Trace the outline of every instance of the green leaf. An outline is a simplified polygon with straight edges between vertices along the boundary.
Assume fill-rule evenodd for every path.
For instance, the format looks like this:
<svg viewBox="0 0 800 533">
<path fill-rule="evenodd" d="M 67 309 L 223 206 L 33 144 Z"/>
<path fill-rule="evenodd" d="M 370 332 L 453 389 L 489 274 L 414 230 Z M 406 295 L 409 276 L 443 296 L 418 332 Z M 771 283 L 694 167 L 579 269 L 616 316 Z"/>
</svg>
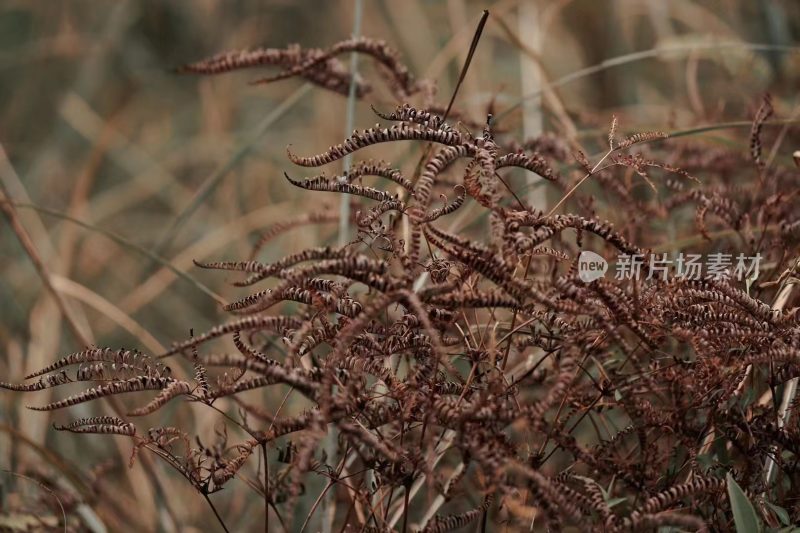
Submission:
<svg viewBox="0 0 800 533">
<path fill-rule="evenodd" d="M 771 503 L 767 501 L 763 501 L 772 511 L 783 525 L 789 526 L 792 525 L 790 519 L 788 512 L 783 508 L 777 505 Z"/>
<path fill-rule="evenodd" d="M 761 531 L 760 524 L 753 506 L 741 488 L 729 472 L 726 477 L 728 494 L 732 509 L 737 533 L 753 533 Z"/>
<path fill-rule="evenodd" d="M 598 486 L 602 494 L 604 500 L 608 507 L 611 508 L 627 501 L 627 497 L 614 497 L 610 495 L 613 491 L 614 479 L 611 480 L 607 489 L 600 485 L 596 480 L 586 477 L 578 475 L 575 475 L 576 478 L 593 483 Z"/>
<path fill-rule="evenodd" d="M 607 503 L 608 508 L 612 508 L 622 503 L 627 501 L 627 497 L 618 497 L 614 498 L 610 498 L 606 500 L 606 505 Z"/>
<path fill-rule="evenodd" d="M 698 454 L 696 458 L 697 461 L 704 471 L 710 468 L 714 463 L 713 454 Z"/>
<path fill-rule="evenodd" d="M 741 403 L 743 408 L 745 408 L 754 403 L 757 398 L 757 391 L 753 388 L 748 388 L 742 396 Z"/>
</svg>

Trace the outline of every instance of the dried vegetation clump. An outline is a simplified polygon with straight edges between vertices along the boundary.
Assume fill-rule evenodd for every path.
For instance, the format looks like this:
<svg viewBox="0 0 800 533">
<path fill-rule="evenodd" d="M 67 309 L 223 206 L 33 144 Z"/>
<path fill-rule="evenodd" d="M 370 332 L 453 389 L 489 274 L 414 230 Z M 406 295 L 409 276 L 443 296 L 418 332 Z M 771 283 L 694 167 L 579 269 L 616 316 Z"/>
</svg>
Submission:
<svg viewBox="0 0 800 533">
<path fill-rule="evenodd" d="M 114 415 L 84 417 L 55 427 L 60 431 L 122 435 L 133 439 L 135 454 L 154 452 L 206 496 L 238 477 L 263 498 L 271 513 L 291 531 L 298 499 L 315 476 L 327 483 L 335 525 L 356 531 L 453 530 L 471 524 L 609 531 L 645 530 L 668 525 L 691 530 L 733 528 L 732 495 L 740 486 L 761 521 L 771 526 L 800 520 L 800 425 L 789 383 L 800 375 L 800 329 L 795 292 L 800 234 L 797 169 L 772 161 L 762 152 L 764 125 L 774 111 L 768 98 L 756 113 L 747 150 L 722 149 L 658 132 L 619 135 L 616 118 L 600 155 L 586 156 L 573 141 L 549 135 L 518 141 L 492 123 L 491 108 L 484 126 L 437 103 L 434 83 L 416 80 L 391 48 L 379 41 L 358 37 L 323 50 L 267 49 L 222 54 L 182 68 L 187 73 L 214 74 L 269 65 L 281 70 L 258 83 L 299 76 L 327 90 L 347 94 L 352 75 L 337 57 L 353 51 L 373 58 L 398 107 L 376 111 L 380 122 L 315 155 L 287 154 L 300 167 L 323 167 L 374 145 L 412 141 L 410 166 L 365 158 L 340 174 L 299 177 L 300 170 L 287 170 L 286 179 L 312 196 L 335 193 L 352 197 L 355 239 L 346 245 L 310 248 L 268 263 L 256 258 L 277 234 L 339 220 L 333 211 L 308 213 L 265 232 L 248 259 L 197 264 L 242 275 L 233 285 L 250 290 L 225 307 L 232 319 L 176 344 L 164 354 L 90 347 L 59 360 L 19 384 L 3 383 L 2 387 L 28 392 L 85 381 L 84 391 L 32 409 L 54 410 L 125 394 Z M 685 249 L 761 258 L 759 277 L 649 275 L 650 259 Z M 202 443 L 189 427 L 171 427 L 163 408 L 179 400 L 207 405 L 224 421 L 215 444 Z M 578 277 L 578 256 L 587 249 L 612 260 L 621 254 L 641 256 L 644 266 L 638 279 L 616 279 L 614 271 L 588 284 Z M 282 404 L 248 391 L 279 386 L 284 393 L 306 398 L 307 410 L 288 414 Z M 548 214 L 530 206 L 526 183 L 545 180 L 534 192 L 561 199 Z M 195 375 L 164 366 L 167 357 L 185 359 Z M 356 76 L 356 96 L 369 97 L 374 85 Z M 668 235 L 691 230 L 692 212 L 695 237 L 681 243 Z"/>
</svg>

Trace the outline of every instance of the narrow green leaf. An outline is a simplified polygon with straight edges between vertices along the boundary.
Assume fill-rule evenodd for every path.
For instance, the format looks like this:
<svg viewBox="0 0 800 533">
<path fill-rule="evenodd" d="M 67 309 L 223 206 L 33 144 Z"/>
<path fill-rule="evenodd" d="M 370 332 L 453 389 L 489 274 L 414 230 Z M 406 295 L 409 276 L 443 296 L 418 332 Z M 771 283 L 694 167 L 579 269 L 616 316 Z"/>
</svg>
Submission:
<svg viewBox="0 0 800 533">
<path fill-rule="evenodd" d="M 753 506 L 741 488 L 729 472 L 726 477 L 728 494 L 734 518 L 737 533 L 755 533 L 761 531 L 760 524 Z"/>
<path fill-rule="evenodd" d="M 783 525 L 789 526 L 792 525 L 789 514 L 784 508 L 769 502 L 765 501 L 764 503 L 769 507 Z"/>
<path fill-rule="evenodd" d="M 615 498 L 611 498 L 606 500 L 606 503 L 609 508 L 612 508 L 622 503 L 627 501 L 627 497 L 617 497 Z"/>
</svg>

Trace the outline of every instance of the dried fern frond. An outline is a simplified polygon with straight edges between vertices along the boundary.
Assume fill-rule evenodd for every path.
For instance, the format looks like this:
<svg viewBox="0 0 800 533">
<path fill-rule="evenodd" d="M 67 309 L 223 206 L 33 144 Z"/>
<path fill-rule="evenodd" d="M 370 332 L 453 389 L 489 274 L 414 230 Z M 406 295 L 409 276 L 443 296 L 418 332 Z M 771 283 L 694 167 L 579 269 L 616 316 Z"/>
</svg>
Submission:
<svg viewBox="0 0 800 533">
<path fill-rule="evenodd" d="M 466 193 L 466 189 L 462 186 L 458 186 L 456 189 L 457 195 L 453 201 L 448 204 L 446 196 L 441 195 L 442 200 L 446 203 L 443 207 L 434 210 L 427 214 L 425 218 L 425 222 L 431 222 L 436 220 L 441 217 L 452 213 L 459 209 L 464 203 Z"/>
<path fill-rule="evenodd" d="M 321 154 L 288 159 L 304 168 L 330 164 L 368 147 L 408 140 L 398 164 L 376 159 L 356 162 L 339 175 L 287 180 L 301 189 L 342 195 L 354 231 L 348 244 L 276 251 L 277 261 L 254 260 L 261 248 L 290 230 L 340 221 L 330 206 L 287 219 L 264 231 L 248 260 L 196 262 L 199 267 L 242 274 L 235 287 L 263 286 L 233 293 L 223 310 L 234 318 L 174 344 L 162 357 L 178 354 L 192 377 L 177 379 L 157 359 L 138 352 L 91 347 L 55 361 L 20 384 L 0 383 L 0 387 L 30 393 L 75 382 L 90 382 L 89 389 L 34 409 L 54 410 L 122 394 L 147 391 L 129 411 L 131 416 L 169 417 L 179 397 L 217 417 L 212 436 L 177 415 L 175 426 L 157 425 L 143 435 L 119 417 L 86 417 L 56 429 L 133 436 L 134 453 L 153 452 L 205 497 L 240 479 L 290 531 L 303 493 L 313 492 L 328 522 L 368 530 L 389 530 L 417 515 L 408 512 L 427 500 L 426 531 L 467 528 L 479 519 L 487 530 L 504 525 L 510 530 L 538 528 L 617 531 L 653 529 L 662 526 L 727 530 L 733 522 L 721 475 L 733 469 L 753 502 L 772 501 L 798 520 L 793 504 L 800 452 L 800 417 L 783 415 L 798 408 L 797 400 L 775 406 L 775 391 L 789 391 L 800 372 L 795 248 L 799 240 L 796 171 L 776 156 L 767 170 L 760 144 L 772 110 L 767 99 L 753 121 L 749 149 L 762 181 L 758 181 L 746 149 L 713 147 L 680 133 L 668 143 L 650 143 L 669 136 L 653 130 L 618 139 L 616 116 L 608 132 L 581 131 L 588 148 L 609 147 L 595 162 L 580 151 L 575 137 L 552 133 L 516 142 L 511 133 L 434 104 L 431 84 L 414 79 L 385 42 L 357 37 L 324 49 L 293 48 L 224 54 L 187 67 L 187 72 L 216 73 L 252 67 L 275 67 L 274 80 L 297 76 L 342 93 L 353 78 L 339 54 L 355 52 L 372 56 L 400 104 L 390 113 L 375 113 L 394 124 L 359 131 Z M 548 214 L 525 204 L 511 166 L 536 173 L 552 183 L 563 196 Z M 715 271 L 690 272 L 689 256 L 715 253 Z M 775 486 L 764 482 L 764 462 L 780 466 Z M 639 175 L 659 193 L 643 195 Z M 363 95 L 369 86 L 356 75 L 356 94 Z M 492 101 L 480 113 L 491 118 L 497 107 Z M 745 258 L 762 261 L 746 269 Z M 790 128 L 780 138 L 794 141 Z M 405 97 L 422 92 L 415 104 Z"/>
<path fill-rule="evenodd" d="M 356 185 L 334 179 L 329 179 L 324 176 L 318 176 L 300 181 L 291 179 L 285 172 L 284 174 L 287 180 L 294 186 L 313 191 L 336 192 L 344 194 L 350 194 L 360 196 L 382 202 L 396 199 L 391 194 L 374 188 Z"/>
<path fill-rule="evenodd" d="M 477 508 L 462 513 L 445 516 L 437 516 L 422 530 L 426 533 L 443 533 L 456 530 L 465 527 L 474 521 L 487 511 L 492 504 L 493 498 L 488 497 L 484 499 L 483 504 Z"/>
<path fill-rule="evenodd" d="M 344 143 L 332 146 L 321 154 L 308 157 L 301 157 L 294 154 L 287 148 L 288 157 L 296 165 L 307 167 L 318 167 L 331 163 L 359 150 L 377 144 L 400 141 L 426 141 L 451 146 L 457 146 L 464 143 L 463 136 L 458 132 L 403 125 L 397 125 L 387 128 L 371 128 L 360 131 L 356 130 Z"/>
<path fill-rule="evenodd" d="M 158 363 L 152 361 L 144 354 L 135 350 L 104 348 L 88 348 L 88 349 L 68 355 L 40 370 L 31 374 L 27 375 L 25 379 L 30 379 L 70 366 L 96 362 L 105 362 L 117 364 L 131 364 L 142 370 L 146 371 L 149 366 L 155 367 Z"/>
<path fill-rule="evenodd" d="M 371 57 L 381 65 L 389 75 L 391 80 L 391 85 L 401 97 L 407 97 L 419 90 L 412 75 L 400 60 L 398 53 L 384 41 L 365 37 L 357 37 L 336 44 L 323 52 L 311 54 L 310 58 L 300 62 L 280 73 L 275 75 L 259 79 L 254 83 L 268 83 L 312 72 L 317 68 L 330 61 L 336 56 L 344 53 L 355 52 L 365 54 Z"/>
<path fill-rule="evenodd" d="M 68 376 L 66 371 L 61 371 L 54 374 L 45 376 L 33 383 L 25 384 L 19 384 L 4 382 L 0 382 L 0 388 L 20 392 L 32 392 L 54 387 L 73 382 L 73 380 Z"/>
<path fill-rule="evenodd" d="M 133 436 L 137 433 L 133 424 L 127 423 L 118 417 L 110 416 L 102 416 L 100 417 L 94 417 L 82 418 L 62 426 L 55 424 L 52 426 L 58 431 L 66 431 L 74 433 L 115 434 L 129 436 Z"/>
<path fill-rule="evenodd" d="M 415 196 L 414 184 L 409 180 L 403 176 L 401 172 L 384 161 L 367 160 L 358 162 L 349 170 L 345 177 L 349 183 L 356 179 L 366 176 L 379 176 L 391 181 L 402 187 L 408 192 L 411 197 Z"/>
<path fill-rule="evenodd" d="M 420 125 L 430 129 L 435 129 L 452 130 L 452 127 L 443 121 L 442 116 L 431 112 L 427 110 L 419 110 L 406 103 L 402 103 L 392 113 L 385 114 L 372 107 L 373 112 L 381 118 L 385 120 L 412 123 Z"/>
<path fill-rule="evenodd" d="M 44 406 L 30 406 L 29 409 L 40 411 L 48 411 L 61 409 L 100 398 L 121 394 L 151 390 L 161 390 L 165 388 L 174 381 L 172 378 L 157 378 L 141 376 L 139 377 L 118 381 L 114 381 L 108 384 L 88 389 L 85 391 L 68 397 L 68 398 L 50 403 Z"/>
<path fill-rule="evenodd" d="M 284 68 L 293 68 L 302 63 L 313 61 L 323 56 L 323 52 L 318 49 L 305 50 L 298 45 L 291 45 L 284 49 L 260 48 L 249 50 L 238 50 L 221 53 L 197 62 L 188 64 L 178 68 L 176 72 L 206 75 L 214 75 L 244 69 L 267 66 L 276 66 Z M 351 81 L 351 76 L 340 62 L 333 58 L 328 58 L 315 68 L 303 69 L 297 74 L 324 88 L 344 95 L 348 94 Z M 362 97 L 371 91 L 371 87 L 361 80 L 356 80 L 356 96 Z"/>
<path fill-rule="evenodd" d="M 187 382 L 179 380 L 175 380 L 167 385 L 157 396 L 147 404 L 130 412 L 128 416 L 142 416 L 150 414 L 156 411 L 172 399 L 181 395 L 187 395 L 191 393 L 192 386 Z"/>
<path fill-rule="evenodd" d="M 540 154 L 536 153 L 529 155 L 522 152 L 518 152 L 505 155 L 498 158 L 496 164 L 496 168 L 500 168 L 512 166 L 521 168 L 535 173 L 541 177 L 553 181 L 557 180 L 557 176 L 544 158 Z"/>
<path fill-rule="evenodd" d="M 183 342 L 174 344 L 162 357 L 175 354 L 198 346 L 210 340 L 224 336 L 235 332 L 250 331 L 268 331 L 278 334 L 285 329 L 298 327 L 301 323 L 299 319 L 293 317 L 285 316 L 265 317 L 267 316 L 256 316 L 254 317 L 245 317 L 235 321 L 219 326 L 213 328 L 207 332 Z"/>
</svg>

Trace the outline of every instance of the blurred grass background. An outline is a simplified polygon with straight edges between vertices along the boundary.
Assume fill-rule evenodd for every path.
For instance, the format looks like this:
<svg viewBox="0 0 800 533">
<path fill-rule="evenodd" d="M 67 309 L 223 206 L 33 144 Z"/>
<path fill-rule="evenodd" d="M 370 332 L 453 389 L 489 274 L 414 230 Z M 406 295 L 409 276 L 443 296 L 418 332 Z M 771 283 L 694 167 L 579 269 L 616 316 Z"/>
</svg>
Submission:
<svg viewBox="0 0 800 533">
<path fill-rule="evenodd" d="M 256 71 L 206 78 L 173 75 L 173 67 L 228 49 L 291 44 L 324 47 L 351 35 L 354 1 L 308 2 L 286 0 L 62 1 L 4 0 L 0 5 L 0 145 L 0 179 L 6 196 L 16 203 L 18 216 L 83 336 L 101 346 L 134 347 L 155 353 L 173 340 L 186 338 L 189 328 L 203 330 L 224 318 L 218 304 L 236 295 L 219 273 L 198 271 L 190 260 L 245 258 L 260 229 L 334 199 L 296 191 L 281 177 L 284 170 L 303 176 L 284 157 L 288 143 L 301 154 L 315 153 L 342 139 L 347 99 L 290 80 L 268 86 L 248 86 Z M 602 69 L 559 86 L 544 107 L 543 129 L 581 139 L 601 135 L 615 113 L 626 130 L 675 129 L 747 119 L 761 92 L 772 92 L 780 118 L 795 116 L 800 55 L 794 47 L 800 34 L 800 2 L 762 0 L 567 0 L 530 2 L 522 20 L 519 0 L 364 0 L 363 35 L 383 38 L 398 48 L 415 74 L 438 81 L 440 103 L 448 101 L 482 8 L 492 13 L 458 103 L 480 122 L 491 99 L 501 112 L 519 100 L 525 86 L 520 74 L 537 54 L 544 84 L 608 59 L 660 47 L 682 47 L 677 51 Z M 0 381 L 19 381 L 23 375 L 81 347 L 9 224 L 0 222 Z M 44 447 L 85 471 L 105 459 L 126 458 L 131 446 L 124 439 L 70 438 L 50 431 L 51 415 L 26 411 L 18 394 L 0 396 L 0 468 L 19 470 L 40 457 L 22 440 Z M 137 527 L 170 529 L 174 524 L 156 511 L 162 507 L 137 464 L 130 472 L 123 466 L 108 476 L 119 500 L 142 507 Z M 180 526 L 205 530 L 209 517 L 197 497 L 160 467 L 165 486 L 186 496 L 172 511 Z M 267 261 L 335 237 L 334 226 L 297 231 L 275 240 L 260 256 Z M 261 527 L 256 502 L 223 494 L 221 508 L 237 530 Z M 360 129 L 376 122 L 368 104 L 387 111 L 393 103 L 379 92 L 358 103 L 355 123 Z M 786 50 L 753 50 L 743 46 L 712 47 L 713 43 L 762 43 Z M 503 123 L 513 131 L 522 131 L 520 113 L 512 113 Z M 110 530 L 127 525 L 99 511 Z M 708 135 L 709 142 L 725 142 L 729 131 Z M 34 403 L 45 403 L 48 393 L 41 393 Z"/>
</svg>

